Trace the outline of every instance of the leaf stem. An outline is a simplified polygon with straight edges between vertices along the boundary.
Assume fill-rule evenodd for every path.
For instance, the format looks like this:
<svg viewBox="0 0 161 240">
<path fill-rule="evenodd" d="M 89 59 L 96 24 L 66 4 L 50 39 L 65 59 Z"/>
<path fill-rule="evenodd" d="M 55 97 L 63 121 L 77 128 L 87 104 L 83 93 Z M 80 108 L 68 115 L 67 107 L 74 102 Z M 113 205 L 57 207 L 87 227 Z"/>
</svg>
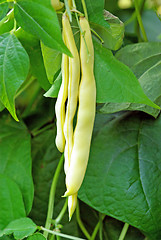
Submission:
<svg viewBox="0 0 161 240">
<path fill-rule="evenodd" d="M 50 233 L 48 229 L 50 229 L 51 225 L 51 223 L 53 215 L 54 206 L 55 196 L 56 188 L 59 176 L 62 169 L 64 158 L 64 156 L 63 153 L 60 159 L 54 175 L 50 191 L 48 207 L 47 217 L 44 231 L 44 234 L 43 234 L 46 239 L 47 239 L 48 235 L 48 233 Z"/>
<path fill-rule="evenodd" d="M 92 29 L 90 30 L 95 34 L 93 35 L 97 35 L 95 36 L 100 40 L 103 45 L 104 41 L 100 36 L 101 35 L 98 35 L 96 31 Z"/>
<path fill-rule="evenodd" d="M 88 15 L 86 6 L 85 1 L 86 0 L 81 0 L 84 12 L 86 18 L 88 21 Z"/>
<path fill-rule="evenodd" d="M 59 224 L 63 217 L 66 212 L 68 205 L 68 199 L 67 197 L 64 205 L 61 211 L 57 217 L 54 221 L 54 224 L 57 225 Z"/>
<path fill-rule="evenodd" d="M 143 24 L 140 12 L 138 4 L 138 0 L 134 0 L 135 9 L 137 17 L 138 22 L 143 36 L 145 42 L 149 41 L 148 40 L 147 37 Z"/>
<path fill-rule="evenodd" d="M 53 123 L 47 125 L 46 126 L 32 132 L 31 132 L 33 137 L 35 137 L 45 131 L 53 127 Z"/>
<path fill-rule="evenodd" d="M 90 234 L 89 234 L 84 225 L 80 217 L 80 216 L 79 201 L 78 203 L 77 201 L 76 214 L 76 218 L 79 226 L 81 230 L 88 240 L 92 239 L 91 238 Z"/>
<path fill-rule="evenodd" d="M 76 240 L 86 240 L 81 238 L 80 238 L 65 234 L 54 231 L 52 231 L 41 226 L 41 228 L 40 226 L 41 230 L 43 230 L 45 232 L 50 233 L 54 235 L 69 239 Z"/>
<path fill-rule="evenodd" d="M 124 240 L 125 237 L 128 229 L 129 228 L 129 224 L 127 223 L 125 223 L 120 235 L 118 240 Z"/>
<path fill-rule="evenodd" d="M 91 237 L 90 240 L 95 240 L 97 234 L 99 230 L 101 225 L 102 225 L 102 221 L 103 221 L 106 215 L 104 214 L 102 214 L 102 215 L 99 220 L 99 221 L 96 225 L 93 232 Z"/>
<path fill-rule="evenodd" d="M 100 240 L 103 240 L 103 224 L 102 215 L 100 212 L 99 217 L 100 225 L 99 232 L 99 236 Z"/>
</svg>

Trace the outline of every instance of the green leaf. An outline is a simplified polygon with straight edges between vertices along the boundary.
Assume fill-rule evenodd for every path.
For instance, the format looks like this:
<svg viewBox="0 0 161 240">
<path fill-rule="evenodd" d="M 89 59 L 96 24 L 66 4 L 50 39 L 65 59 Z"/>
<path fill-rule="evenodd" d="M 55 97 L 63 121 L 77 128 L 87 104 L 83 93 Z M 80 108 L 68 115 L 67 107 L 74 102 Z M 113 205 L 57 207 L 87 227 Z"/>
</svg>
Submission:
<svg viewBox="0 0 161 240">
<path fill-rule="evenodd" d="M 0 112 L 4 110 L 5 107 L 4 106 L 0 100 Z"/>
<path fill-rule="evenodd" d="M 0 27 L 0 35 L 5 34 L 3 33 L 9 32 L 13 29 L 14 23 L 14 19 L 12 19 L 8 21 L 3 23 Z"/>
<path fill-rule="evenodd" d="M 53 82 L 54 76 L 59 69 L 60 69 L 61 65 L 61 56 L 60 52 L 57 51 L 53 49 L 49 48 L 46 46 L 41 42 L 41 47 L 44 63 L 45 67 L 49 82 L 52 84 Z"/>
<path fill-rule="evenodd" d="M 15 16 L 16 20 L 23 29 L 28 32 L 38 37 L 38 39 L 41 39 L 43 43 L 49 47 L 65 53 L 69 55 L 71 55 L 69 51 L 62 40 L 60 28 L 56 13 L 53 9 L 50 3 L 50 0 L 42 1 L 44 0 L 18 0 L 15 4 L 14 8 Z"/>
<path fill-rule="evenodd" d="M 161 106 L 161 72 L 160 68 L 161 60 L 161 43 L 141 43 L 137 44 L 132 44 L 125 47 L 116 53 L 116 58 L 121 61 L 125 64 L 129 66 L 139 80 L 140 83 L 146 95 L 153 101 L 158 105 Z M 152 116 L 157 117 L 160 111 L 157 109 L 152 108 L 143 104 L 118 103 L 106 103 L 101 110 L 101 112 L 106 113 L 112 113 L 117 111 L 126 110 L 140 110 L 152 115 Z M 132 58 L 130 57 L 131 53 L 133 56 Z"/>
<path fill-rule="evenodd" d="M 146 33 L 147 33 L 148 40 L 151 41 L 160 41 L 161 43 L 161 39 L 159 38 L 161 31 L 160 32 L 161 26 L 161 22 L 157 16 L 156 12 L 153 10 L 145 10 L 142 15 L 142 19 Z"/>
<path fill-rule="evenodd" d="M 106 214 L 138 228 L 142 231 L 149 235 L 151 239 L 159 240 L 161 235 L 161 207 L 159 203 L 161 196 L 161 177 L 160 170 L 161 148 L 161 115 L 157 120 L 149 119 L 144 119 L 144 115 L 131 115 L 123 114 L 102 126 L 100 126 L 100 129 L 95 136 L 92 143 L 88 167 L 84 181 L 79 193 L 79 198 L 98 211 Z M 101 115 L 96 117 L 101 117 Z"/>
<path fill-rule="evenodd" d="M 6 2 L 1 4 L 0 5 L 0 20 L 1 20 L 5 17 L 7 13 L 9 8 L 9 4 Z"/>
<path fill-rule="evenodd" d="M 139 79 L 139 81 L 144 91 L 150 98 L 152 100 L 158 105 L 161 106 L 161 80 L 160 82 L 161 76 L 161 61 L 159 62 L 146 71 L 144 73 Z M 133 110 L 143 111 L 155 117 L 156 118 L 160 112 L 160 110 L 156 109 L 153 108 L 143 104 L 120 103 L 107 103 L 99 110 L 103 113 L 113 113 L 118 111 L 127 110 Z"/>
<path fill-rule="evenodd" d="M 61 71 L 51 87 L 44 95 L 46 97 L 56 98 L 58 95 L 62 80 L 62 76 Z"/>
<path fill-rule="evenodd" d="M 31 173 L 31 149 L 30 136 L 28 130 L 22 122 L 18 123 L 9 117 L 3 115 L 0 119 L 0 164 L 1 162 L 0 174 L 3 174 L 9 177 L 16 182 L 20 189 L 22 194 L 25 207 L 27 215 L 30 211 L 32 206 L 33 196 L 33 185 Z"/>
<path fill-rule="evenodd" d="M 22 218 L 15 220 L 9 223 L 8 225 L 2 232 L 3 235 L 8 235 L 13 234 L 16 240 L 22 239 L 26 237 L 27 237 L 32 234 L 36 231 L 37 227 L 33 221 L 31 219 L 27 218 Z"/>
<path fill-rule="evenodd" d="M 0 93 L 0 99 L 4 105 L 9 111 L 13 117 L 14 119 L 18 121 L 18 119 L 16 115 L 15 106 L 14 100 L 16 92 L 27 76 L 27 75 L 29 68 L 29 60 L 28 56 L 26 52 L 18 40 L 13 34 L 6 33 L 0 36 L 0 86 L 1 84 Z"/>
<path fill-rule="evenodd" d="M 101 103 L 110 102 L 121 103 L 125 102 L 132 103 L 143 103 L 147 105 L 151 106 L 155 108 L 160 109 L 159 107 L 150 100 L 148 98 L 143 91 L 137 79 L 130 69 L 125 65 L 120 62 L 114 57 L 110 51 L 98 44 L 98 43 L 94 42 L 95 50 L 95 75 L 97 90 L 97 102 Z"/>
<path fill-rule="evenodd" d="M 124 26 L 123 22 L 120 21 L 117 17 L 113 15 L 109 12 L 108 11 L 104 11 L 104 16 L 105 20 L 109 23 L 110 27 L 110 28 L 100 24 L 92 23 L 91 24 L 92 29 L 94 29 L 97 33 L 104 41 L 104 42 L 103 46 L 112 50 L 116 50 L 120 48 L 123 42 L 124 32 Z"/>
<path fill-rule="evenodd" d="M 125 64 L 131 68 L 132 67 L 137 64 L 143 64 L 144 61 L 146 61 L 146 63 L 153 61 L 153 59 L 161 54 L 161 43 L 157 42 L 152 42 L 154 43 L 147 42 L 149 43 L 140 43 L 127 45 L 127 46 L 121 49 L 117 52 L 115 56 L 118 60 L 123 62 Z M 143 66 L 145 70 L 146 65 L 147 64 L 141 65 Z M 140 78 L 140 74 L 136 76 Z M 131 58 L 131 53 L 134 56 L 132 57 Z M 147 70 L 149 67 L 148 65 Z M 142 69 L 141 67 L 140 70 Z M 156 61 L 155 63 L 157 63 Z"/>
<path fill-rule="evenodd" d="M 25 216 L 26 215 L 23 201 L 21 192 L 18 186 L 13 180 L 6 176 L 2 174 L 0 174 L 0 184 L 1 188 L 0 195 L 0 201 L 1 205 L 0 210 L 0 230 L 4 229 L 10 222 L 14 220 Z M 3 233 L 1 232 L 0 232 L 1 235 Z"/>
<path fill-rule="evenodd" d="M 43 235 L 39 233 L 37 233 L 33 234 L 33 235 L 28 237 L 27 240 L 45 240 L 46 239 Z"/>
</svg>

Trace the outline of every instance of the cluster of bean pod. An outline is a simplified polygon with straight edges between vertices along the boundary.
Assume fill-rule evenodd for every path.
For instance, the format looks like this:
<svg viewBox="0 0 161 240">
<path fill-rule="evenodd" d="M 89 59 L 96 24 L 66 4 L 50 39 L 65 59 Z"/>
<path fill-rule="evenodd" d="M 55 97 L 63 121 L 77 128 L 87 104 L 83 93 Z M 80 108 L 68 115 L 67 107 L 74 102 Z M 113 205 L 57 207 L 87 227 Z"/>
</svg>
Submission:
<svg viewBox="0 0 161 240">
<path fill-rule="evenodd" d="M 85 17 L 80 17 L 79 21 L 81 30 L 84 33 L 80 35 L 80 55 L 78 52 L 69 20 L 68 16 L 65 12 L 62 17 L 62 34 L 64 42 L 70 51 L 73 57 L 70 57 L 64 54 L 62 56 L 62 63 L 61 67 L 62 73 L 62 82 L 55 107 L 57 122 L 57 128 L 56 145 L 59 151 L 64 153 L 65 161 L 64 168 L 66 176 L 66 184 L 67 190 L 63 196 L 68 197 L 68 203 L 69 219 L 71 219 L 77 203 L 77 194 L 83 180 L 85 173 L 88 161 L 92 134 L 95 116 L 96 98 L 96 91 L 95 80 L 93 71 L 94 65 L 94 52 L 90 27 L 88 21 Z M 78 105 L 77 120 L 75 128 L 73 130 L 73 121 L 76 111 Z"/>
</svg>

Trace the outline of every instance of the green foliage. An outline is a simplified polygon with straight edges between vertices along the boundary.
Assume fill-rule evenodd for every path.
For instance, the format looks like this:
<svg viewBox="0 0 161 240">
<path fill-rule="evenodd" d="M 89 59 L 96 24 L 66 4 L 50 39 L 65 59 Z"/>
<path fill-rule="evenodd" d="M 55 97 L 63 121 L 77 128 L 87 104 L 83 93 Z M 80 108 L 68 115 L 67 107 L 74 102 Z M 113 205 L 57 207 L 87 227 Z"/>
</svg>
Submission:
<svg viewBox="0 0 161 240">
<path fill-rule="evenodd" d="M 13 117 L 18 121 L 15 110 L 14 99 L 16 92 L 23 82 L 27 76 L 29 68 L 29 60 L 28 56 L 26 52 L 14 34 L 4 33 L 6 34 L 1 35 L 0 38 L 0 82 L 1 86 L 0 91 L 0 99 L 1 101 L 4 105 L 10 112 Z"/>
<path fill-rule="evenodd" d="M 160 239 L 160 215 L 161 209 L 158 204 L 161 194 L 158 190 L 161 186 L 160 168 L 161 148 L 160 140 L 161 132 L 161 116 L 157 120 L 151 119 L 145 119 L 144 116 L 139 116 L 123 114 L 106 123 L 99 131 L 92 142 L 90 157 L 86 175 L 84 182 L 79 193 L 79 198 L 98 211 L 106 214 L 128 223 L 147 233 L 152 239 Z"/>
<path fill-rule="evenodd" d="M 9 117 L 5 116 L 0 118 L 0 162 L 1 164 L 0 173 L 12 179 L 18 186 L 21 191 L 27 215 L 30 211 L 32 206 L 33 196 L 33 186 L 31 172 L 31 153 L 30 136 L 25 126 L 21 121 L 21 123 L 17 123 Z M 4 214 L 1 212 L 0 217 Z"/>
<path fill-rule="evenodd" d="M 25 208 L 22 196 L 22 194 L 19 187 L 17 183 L 10 178 L 2 174 L 0 174 L 0 183 L 1 187 L 0 198 L 0 202 L 2 207 L 0 209 L 0 229 L 4 229 L 9 223 L 16 219 L 27 216 L 26 215 Z"/>
<path fill-rule="evenodd" d="M 130 67 L 133 72 L 138 79 L 144 91 L 149 98 L 158 105 L 161 106 L 161 73 L 160 69 L 161 63 L 161 55 L 160 51 L 161 47 L 161 43 L 144 43 L 132 44 L 125 47 L 116 53 L 116 58 L 121 61 L 125 64 Z M 143 111 L 155 117 L 157 117 L 160 112 L 159 110 L 150 107 L 143 104 L 120 103 L 112 103 L 108 102 L 102 107 L 101 112 L 106 113 L 111 113 L 123 110 L 138 110 Z M 131 53 L 132 55 L 134 57 L 131 57 Z"/>
<path fill-rule="evenodd" d="M 37 227 L 32 221 L 31 219 L 27 218 L 21 218 L 16 220 L 15 220 L 9 223 L 6 228 L 1 232 L 3 233 L 0 233 L 0 237 L 2 235 L 8 235 L 13 234 L 15 239 L 18 240 L 23 239 L 28 236 L 32 234 L 36 231 Z"/>
<path fill-rule="evenodd" d="M 8 11 L 9 5 L 8 7 L 8 3 L 5 2 L 5 3 L 0 4 L 0 20 L 2 20 L 4 18 Z"/>
<path fill-rule="evenodd" d="M 65 46 L 63 41 L 61 35 L 60 29 L 56 13 L 53 10 L 50 4 L 49 0 L 44 1 L 42 0 L 32 0 L 26 1 L 22 0 L 18 0 L 15 5 L 14 9 L 15 15 L 15 17 L 20 26 L 26 31 L 36 36 L 40 39 L 49 47 L 53 48 L 57 50 L 65 53 L 69 55 L 70 53 L 66 46 Z"/>
<path fill-rule="evenodd" d="M 97 91 L 97 108 L 88 167 L 84 181 L 79 193 L 79 206 L 69 223 L 66 200 L 62 197 L 65 191 L 65 176 L 62 164 L 63 157 L 56 148 L 55 143 L 56 129 L 55 104 L 58 94 L 62 80 L 61 63 L 62 52 L 71 56 L 62 38 L 61 27 L 62 15 L 69 1 L 65 2 L 65 7 L 56 12 L 51 5 L 51 0 L 20 0 L 14 1 L 0 0 L 0 187 L 0 240 L 14 240 L 24 239 L 29 240 L 66 239 L 62 237 L 57 237 L 49 234 L 47 239 L 40 226 L 46 226 L 49 198 L 55 210 L 50 212 L 51 230 L 71 235 L 73 238 L 97 240 L 119 240 L 125 223 L 131 224 L 121 240 L 161 240 L 161 209 L 160 205 L 161 193 L 161 179 L 160 175 L 161 157 L 161 118 L 160 114 L 161 100 L 161 23 L 154 9 L 159 9 L 159 1 L 146 1 L 142 0 L 138 1 L 138 13 L 135 9 L 136 0 L 132 3 L 130 8 L 120 10 L 118 0 L 95 0 L 75 1 L 77 11 L 71 11 L 72 20 L 71 25 L 77 47 L 79 52 L 81 30 L 76 18 L 86 13 L 82 3 L 86 5 L 94 46 L 95 61 L 94 69 Z M 57 166 L 61 166 L 55 193 L 49 194 L 54 182 L 54 175 L 57 170 Z M 149 42 L 144 42 L 145 34 L 144 29 Z M 5 108 L 9 111 L 12 117 L 8 113 Z"/>
</svg>

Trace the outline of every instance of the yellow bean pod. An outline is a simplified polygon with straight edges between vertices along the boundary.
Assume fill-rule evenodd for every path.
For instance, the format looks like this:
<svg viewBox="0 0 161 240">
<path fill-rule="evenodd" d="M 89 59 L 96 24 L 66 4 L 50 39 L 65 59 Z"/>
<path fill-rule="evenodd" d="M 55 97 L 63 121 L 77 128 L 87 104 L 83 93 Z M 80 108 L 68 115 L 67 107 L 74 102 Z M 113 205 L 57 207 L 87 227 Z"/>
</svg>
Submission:
<svg viewBox="0 0 161 240">
<path fill-rule="evenodd" d="M 76 208 L 77 202 L 77 194 L 78 193 L 74 194 L 68 197 L 68 207 L 69 217 L 69 221 L 70 221 L 74 212 Z"/>
<path fill-rule="evenodd" d="M 65 145 L 65 138 L 63 128 L 64 128 L 65 116 L 65 103 L 67 98 L 68 92 L 68 88 L 69 70 L 69 60 L 67 55 L 63 53 L 62 58 L 62 67 L 61 65 L 62 73 L 62 81 L 58 96 L 55 107 L 55 110 L 57 122 L 57 130 L 56 141 L 56 145 L 59 151 L 62 152 L 64 151 Z M 63 38 L 65 43 L 66 43 L 64 33 L 64 29 L 63 31 Z"/>
<path fill-rule="evenodd" d="M 64 4 L 65 3 L 63 3 L 58 0 L 51 0 L 51 4 L 52 6 L 55 10 L 56 11 L 61 9 L 62 7 L 63 9 Z"/>
<path fill-rule="evenodd" d="M 65 163 L 64 167 L 66 175 L 67 171 L 70 165 L 71 152 L 73 147 L 73 119 L 76 111 L 78 99 L 78 89 L 80 77 L 80 63 L 78 51 L 75 42 L 72 30 L 70 24 L 69 20 L 66 14 L 63 14 L 62 20 L 63 28 L 64 29 L 65 29 L 64 33 L 66 41 L 66 45 L 72 54 L 73 57 L 69 57 L 69 73 L 68 94 L 68 100 L 67 104 L 65 121 L 64 126 L 64 133 L 66 142 L 65 149 L 65 155 L 64 153 L 65 159 Z"/>
<path fill-rule="evenodd" d="M 80 24 L 81 28 L 84 33 L 84 39 L 81 33 L 80 53 L 81 67 L 82 76 L 79 91 L 79 104 L 77 118 L 77 122 L 76 127 L 74 133 L 74 143 L 71 156 L 71 160 L 69 169 L 66 176 L 66 182 L 67 190 L 64 196 L 69 196 L 77 193 L 82 183 L 85 173 L 88 161 L 92 134 L 95 116 L 96 100 L 96 88 L 94 75 L 93 71 L 94 65 L 94 51 L 91 33 L 89 24 L 86 18 L 80 18 Z"/>
</svg>

